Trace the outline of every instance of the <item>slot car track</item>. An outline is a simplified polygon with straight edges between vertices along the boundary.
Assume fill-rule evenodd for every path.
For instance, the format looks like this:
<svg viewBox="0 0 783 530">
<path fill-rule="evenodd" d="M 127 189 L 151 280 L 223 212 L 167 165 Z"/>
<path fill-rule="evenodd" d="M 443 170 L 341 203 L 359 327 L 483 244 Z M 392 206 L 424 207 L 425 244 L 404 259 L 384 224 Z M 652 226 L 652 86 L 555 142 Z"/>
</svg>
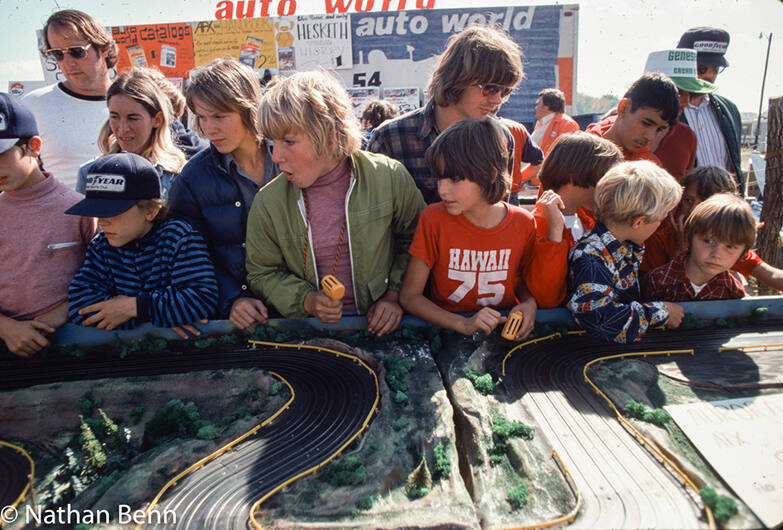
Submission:
<svg viewBox="0 0 783 530">
<path fill-rule="evenodd" d="M 709 526 L 699 506 L 699 499 L 682 485 L 679 477 L 667 469 L 625 430 L 603 400 L 584 379 L 583 368 L 590 361 L 610 353 L 658 351 L 693 348 L 696 355 L 718 354 L 719 348 L 729 341 L 732 346 L 781 342 L 783 334 L 748 335 L 740 340 L 734 338 L 744 331 L 756 333 L 760 328 L 738 329 L 728 330 L 693 330 L 686 332 L 653 332 L 648 334 L 642 344 L 610 345 L 582 336 L 571 336 L 546 340 L 525 346 L 507 358 L 503 383 L 512 400 L 519 400 L 535 418 L 536 422 L 563 459 L 584 499 L 584 504 L 572 525 L 583 528 L 703 528 Z M 676 360 L 676 356 L 646 356 L 645 361 L 654 364 Z"/>
<path fill-rule="evenodd" d="M 13 505 L 20 500 L 20 493 L 26 492 L 26 489 L 29 483 L 31 471 L 31 464 L 25 455 L 16 448 L 0 442 L 0 477 L 3 477 L 0 481 L 0 511 L 5 507 Z"/>
<path fill-rule="evenodd" d="M 294 390 L 295 398 L 289 407 L 269 425 L 231 450 L 180 480 L 178 485 L 166 492 L 156 510 L 173 510 L 177 515 L 175 524 L 155 528 L 248 529 L 250 509 L 253 503 L 289 480 L 321 464 L 335 454 L 362 429 L 379 404 L 378 382 L 374 372 L 355 360 L 326 351 L 288 346 L 278 348 L 264 346 L 257 349 L 239 348 L 169 354 L 137 354 L 118 362 L 114 360 L 82 359 L 41 363 L 1 363 L 0 368 L 4 375 L 0 384 L 0 391 L 53 382 L 158 375 L 193 371 L 238 368 L 256 368 L 278 373 Z M 24 483 L 14 479 L 15 489 L 8 484 L 9 496 L 18 495 L 26 485 L 29 465 L 20 470 L 17 459 L 0 452 L 0 475 L 10 465 L 14 471 L 13 477 L 23 474 Z"/>
</svg>

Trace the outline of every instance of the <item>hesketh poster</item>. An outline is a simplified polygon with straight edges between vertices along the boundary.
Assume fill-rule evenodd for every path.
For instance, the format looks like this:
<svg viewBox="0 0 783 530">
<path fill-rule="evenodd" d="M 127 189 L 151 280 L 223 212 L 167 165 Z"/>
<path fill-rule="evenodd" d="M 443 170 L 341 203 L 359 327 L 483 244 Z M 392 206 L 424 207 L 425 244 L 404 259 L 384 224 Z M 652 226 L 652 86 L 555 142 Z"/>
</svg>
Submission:
<svg viewBox="0 0 783 530">
<path fill-rule="evenodd" d="M 185 23 L 117 26 L 111 28 L 111 34 L 118 46 L 118 56 L 117 69 L 118 73 L 122 73 L 134 67 L 152 67 L 158 69 L 168 77 L 188 77 L 190 71 L 195 67 L 194 56 L 194 50 L 191 25 Z"/>
<path fill-rule="evenodd" d="M 293 68 L 285 68 L 289 70 L 308 70 L 316 68 L 322 68 L 335 70 L 350 69 L 352 65 L 351 24 L 349 15 L 322 15 L 320 16 L 310 16 L 290 17 L 282 20 L 277 29 L 279 53 L 282 54 L 284 49 L 281 42 L 283 35 L 283 25 L 294 39 L 291 45 L 293 49 Z"/>
</svg>

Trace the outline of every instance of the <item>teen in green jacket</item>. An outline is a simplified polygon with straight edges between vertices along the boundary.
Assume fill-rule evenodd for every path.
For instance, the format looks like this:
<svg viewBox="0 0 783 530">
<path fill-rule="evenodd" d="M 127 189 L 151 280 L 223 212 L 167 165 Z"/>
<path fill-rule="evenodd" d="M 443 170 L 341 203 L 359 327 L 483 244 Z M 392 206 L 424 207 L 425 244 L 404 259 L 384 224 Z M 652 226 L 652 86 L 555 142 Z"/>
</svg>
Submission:
<svg viewBox="0 0 783 530">
<path fill-rule="evenodd" d="M 259 112 L 259 125 L 265 136 L 274 140 L 273 159 L 283 172 L 257 194 L 249 214 L 246 246 L 248 279 L 251 290 L 289 319 L 313 316 L 324 322 L 338 322 L 343 313 L 367 314 L 369 331 L 382 335 L 396 329 L 403 315 L 397 296 L 409 259 L 408 251 L 424 201 L 411 176 L 402 164 L 383 155 L 359 151 L 361 133 L 346 91 L 337 81 L 324 72 L 302 72 L 281 81 L 265 94 Z M 331 273 L 347 288 L 343 300 L 332 301 L 320 288 L 320 280 Z"/>
</svg>

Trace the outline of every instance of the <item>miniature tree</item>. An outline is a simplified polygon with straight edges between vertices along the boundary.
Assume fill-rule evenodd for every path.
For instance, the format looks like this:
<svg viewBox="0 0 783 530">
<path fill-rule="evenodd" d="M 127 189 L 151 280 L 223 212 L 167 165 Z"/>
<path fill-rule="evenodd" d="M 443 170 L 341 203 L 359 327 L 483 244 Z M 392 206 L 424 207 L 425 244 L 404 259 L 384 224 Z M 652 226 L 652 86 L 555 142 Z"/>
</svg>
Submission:
<svg viewBox="0 0 783 530">
<path fill-rule="evenodd" d="M 738 513 L 736 503 L 733 498 L 726 496 L 718 495 L 714 489 L 706 486 L 700 488 L 700 494 L 703 501 L 713 512 L 715 518 L 722 526 L 732 517 Z"/>
<path fill-rule="evenodd" d="M 424 455 L 422 455 L 421 461 L 408 477 L 406 485 L 406 492 L 409 498 L 414 499 L 426 496 L 430 491 L 432 487 L 432 478 Z"/>
<path fill-rule="evenodd" d="M 84 453 L 84 457 L 87 468 L 90 473 L 98 473 L 102 467 L 106 464 L 107 457 L 101 445 L 90 428 L 84 420 L 83 416 L 80 415 L 81 427 L 82 449 Z"/>
<path fill-rule="evenodd" d="M 493 381 L 491 374 L 487 373 L 480 376 L 475 370 L 467 370 L 466 377 L 472 382 L 474 387 L 481 393 L 484 395 L 488 395 L 493 393 L 496 385 Z"/>
<path fill-rule="evenodd" d="M 338 462 L 331 461 L 325 468 L 321 478 L 334 486 L 351 486 L 358 485 L 366 481 L 367 475 L 366 468 L 358 457 L 354 455 L 350 455 Z"/>
<path fill-rule="evenodd" d="M 448 479 L 451 471 L 451 463 L 446 452 L 446 450 L 443 443 L 439 443 L 434 449 L 435 464 L 434 469 L 436 478 Z"/>
<path fill-rule="evenodd" d="M 528 495 L 528 490 L 527 486 L 523 483 L 513 488 L 509 491 L 506 498 L 514 511 L 524 505 L 527 499 Z"/>
<path fill-rule="evenodd" d="M 98 412 L 103 422 L 103 427 L 108 445 L 111 447 L 118 447 L 121 443 L 121 438 L 118 426 L 107 416 L 103 410 L 99 408 Z"/>
<path fill-rule="evenodd" d="M 159 408 L 145 426 L 143 442 L 143 448 L 148 448 L 154 445 L 160 440 L 167 437 L 192 437 L 196 435 L 199 427 L 200 414 L 196 405 L 192 402 L 185 404 L 180 400 L 174 399 Z"/>
</svg>

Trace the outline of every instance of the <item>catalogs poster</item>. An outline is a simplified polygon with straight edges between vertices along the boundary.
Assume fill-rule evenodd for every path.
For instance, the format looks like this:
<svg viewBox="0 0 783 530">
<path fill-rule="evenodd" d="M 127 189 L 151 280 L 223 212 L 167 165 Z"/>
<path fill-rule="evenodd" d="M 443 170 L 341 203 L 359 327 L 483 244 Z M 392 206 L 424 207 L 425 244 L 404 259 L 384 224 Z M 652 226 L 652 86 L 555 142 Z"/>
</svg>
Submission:
<svg viewBox="0 0 783 530">
<path fill-rule="evenodd" d="M 191 26 L 187 23 L 117 26 L 111 28 L 111 34 L 118 46 L 118 53 L 117 72 L 122 73 L 134 67 L 152 67 L 158 69 L 168 77 L 188 77 L 190 71 L 195 67 L 193 39 Z"/>
</svg>

